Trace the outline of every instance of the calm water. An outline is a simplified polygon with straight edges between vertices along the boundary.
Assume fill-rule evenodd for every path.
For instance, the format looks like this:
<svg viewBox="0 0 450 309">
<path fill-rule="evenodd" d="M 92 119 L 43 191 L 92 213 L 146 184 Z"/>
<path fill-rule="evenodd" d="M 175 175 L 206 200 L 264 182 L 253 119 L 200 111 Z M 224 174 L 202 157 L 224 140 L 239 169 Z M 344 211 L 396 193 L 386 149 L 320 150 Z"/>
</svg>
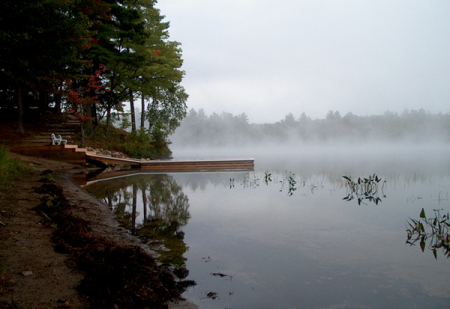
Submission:
<svg viewBox="0 0 450 309">
<path fill-rule="evenodd" d="M 390 150 L 349 152 L 344 150 L 332 154 L 317 148 L 312 156 L 293 152 L 286 152 L 264 157 L 255 155 L 255 172 L 142 174 L 96 182 L 87 186 L 87 190 L 98 196 L 117 214 L 120 221 L 140 237 L 152 237 L 151 243 L 162 243 L 173 251 L 169 253 L 162 251 L 161 259 L 187 268 L 190 272 L 187 279 L 195 280 L 197 285 L 189 289 L 184 296 L 203 308 L 450 308 L 450 261 L 441 249 L 437 249 L 437 260 L 427 245 L 423 253 L 419 245 L 414 246 L 407 245 L 406 223 L 409 218 L 418 219 L 422 208 L 430 216 L 434 209 L 442 209 L 445 214 L 450 211 L 450 164 L 447 149 L 409 150 L 402 152 Z M 382 179 L 373 198 L 380 198 L 378 203 L 366 199 L 359 205 L 357 198 L 349 201 L 343 199 L 351 194 L 343 175 L 356 179 L 375 174 Z"/>
</svg>

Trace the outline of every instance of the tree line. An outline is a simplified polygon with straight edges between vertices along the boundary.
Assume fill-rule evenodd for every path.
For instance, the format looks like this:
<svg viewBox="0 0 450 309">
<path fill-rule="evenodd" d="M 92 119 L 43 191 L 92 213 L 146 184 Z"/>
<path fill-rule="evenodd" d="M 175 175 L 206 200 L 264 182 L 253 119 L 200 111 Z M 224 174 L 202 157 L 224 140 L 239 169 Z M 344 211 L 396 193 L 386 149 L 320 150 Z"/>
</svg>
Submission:
<svg viewBox="0 0 450 309">
<path fill-rule="evenodd" d="M 202 108 L 198 111 L 190 109 L 180 127 L 171 137 L 171 141 L 178 146 L 184 147 L 201 145 L 218 147 L 223 146 L 231 146 L 258 145 L 266 143 L 287 144 L 295 142 L 304 144 L 344 142 L 351 143 L 392 142 L 411 142 L 415 143 L 434 142 L 441 142 L 446 143 L 450 141 L 450 113 L 445 114 L 428 112 L 423 109 L 417 110 L 406 110 L 401 113 L 387 111 L 380 115 L 359 116 L 349 113 L 343 116 L 337 111 L 329 111 L 324 119 L 312 119 L 303 112 L 297 119 L 291 112 L 278 122 L 258 124 L 250 123 L 246 114 L 235 115 L 225 112 L 220 114 L 214 113 L 207 116 Z"/>
<path fill-rule="evenodd" d="M 122 111 L 125 101 L 131 105 L 130 123 L 133 133 L 140 127 L 151 137 L 165 138 L 172 133 L 186 114 L 186 101 L 188 97 L 181 83 L 185 73 L 181 68 L 182 63 L 180 43 L 169 40 L 169 23 L 163 21 L 164 17 L 155 6 L 157 0 L 5 0 L 0 7 L 0 109 L 3 115 L 7 113 L 17 116 L 19 132 L 24 132 L 23 121 L 31 106 L 42 112 L 51 111 L 55 113 L 70 111 L 82 119 L 88 134 L 95 135 L 95 129 L 99 121 L 105 122 L 109 135 L 113 117 Z M 134 111 L 134 102 L 140 102 L 143 120 L 138 125 Z M 144 127 L 145 118 L 150 125 Z"/>
</svg>

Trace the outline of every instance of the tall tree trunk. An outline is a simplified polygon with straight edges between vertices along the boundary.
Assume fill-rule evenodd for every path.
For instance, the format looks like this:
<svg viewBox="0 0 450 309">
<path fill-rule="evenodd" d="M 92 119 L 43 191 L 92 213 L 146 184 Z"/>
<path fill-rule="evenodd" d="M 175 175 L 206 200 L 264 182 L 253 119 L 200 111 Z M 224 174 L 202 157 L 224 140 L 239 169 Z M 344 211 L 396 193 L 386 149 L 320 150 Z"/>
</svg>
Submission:
<svg viewBox="0 0 450 309">
<path fill-rule="evenodd" d="M 17 88 L 17 94 L 18 112 L 18 129 L 17 129 L 19 133 L 24 134 L 24 112 L 22 98 L 22 89 L 19 85 Z"/>
<path fill-rule="evenodd" d="M 143 223 L 144 225 L 147 221 L 147 203 L 146 190 L 144 189 L 142 189 L 143 208 L 143 217 L 144 215 L 143 221 Z"/>
<path fill-rule="evenodd" d="M 134 101 L 133 92 L 130 88 L 130 100 L 131 118 L 132 133 L 136 131 L 136 123 L 135 114 Z"/>
<path fill-rule="evenodd" d="M 59 115 L 61 114 L 61 88 L 60 86 L 58 90 L 55 94 L 55 113 Z"/>
<path fill-rule="evenodd" d="M 91 116 L 93 121 L 94 127 L 97 127 L 98 123 L 98 119 L 97 108 L 96 104 L 92 103 L 91 104 L 91 110 L 92 112 Z"/>
<path fill-rule="evenodd" d="M 85 147 L 85 143 L 84 126 L 84 117 L 83 117 L 85 113 L 84 112 L 84 108 L 82 103 L 81 106 L 80 110 L 81 114 L 81 144 L 81 148 L 83 148 Z"/>
<path fill-rule="evenodd" d="M 110 134 L 111 128 L 110 130 L 111 122 L 111 109 L 110 104 L 108 104 L 107 111 L 106 129 L 106 135 L 109 136 Z"/>
<path fill-rule="evenodd" d="M 41 112 L 44 113 L 48 110 L 48 103 L 47 96 L 47 92 L 43 90 L 39 90 L 38 93 L 38 107 Z"/>
<path fill-rule="evenodd" d="M 141 117 L 141 129 L 145 129 L 145 101 L 144 96 L 142 93 L 141 104 L 141 110 L 142 108 Z"/>
<path fill-rule="evenodd" d="M 152 132 L 152 127 L 153 129 L 154 124 L 152 120 L 152 119 L 149 118 L 148 120 L 149 122 L 149 132 Z M 151 107 L 150 105 L 149 109 L 154 108 L 156 108 L 155 104 L 156 100 L 153 96 L 151 99 Z"/>
<path fill-rule="evenodd" d="M 94 134 L 92 119 L 92 116 L 91 103 L 87 103 L 84 108 L 84 115 L 86 115 L 85 125 L 85 129 L 90 132 L 88 134 L 91 138 Z"/>
<path fill-rule="evenodd" d="M 112 100 L 112 91 L 110 91 L 110 95 L 108 99 L 107 106 L 107 118 L 106 127 L 107 125 L 106 131 L 106 135 L 109 136 L 111 131 L 111 118 Z"/>
<path fill-rule="evenodd" d="M 109 93 L 110 94 L 108 98 L 107 107 L 107 121 L 106 125 L 107 125 L 106 131 L 106 135 L 109 136 L 111 131 L 111 111 L 113 104 L 113 87 L 115 79 L 115 75 L 113 74 L 111 77 L 111 82 L 110 80 L 111 85 L 111 89 Z"/>
<path fill-rule="evenodd" d="M 131 221 L 132 227 L 132 233 L 133 235 L 136 234 L 136 220 L 137 212 L 136 214 L 137 202 L 137 185 L 133 184 L 133 190 L 132 209 L 132 223 Z"/>
</svg>

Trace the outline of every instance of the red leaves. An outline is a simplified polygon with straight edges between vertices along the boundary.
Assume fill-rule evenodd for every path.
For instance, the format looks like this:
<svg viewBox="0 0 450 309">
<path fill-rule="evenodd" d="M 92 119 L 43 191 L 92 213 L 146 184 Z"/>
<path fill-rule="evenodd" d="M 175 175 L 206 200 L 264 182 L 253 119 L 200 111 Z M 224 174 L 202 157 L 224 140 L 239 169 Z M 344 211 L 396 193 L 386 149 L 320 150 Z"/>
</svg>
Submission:
<svg viewBox="0 0 450 309">
<path fill-rule="evenodd" d="M 83 109 L 85 105 L 92 103 L 96 104 L 99 103 L 98 97 L 103 94 L 107 91 L 102 83 L 100 78 L 102 73 L 106 71 L 107 69 L 103 64 L 99 64 L 99 69 L 95 71 L 93 75 L 88 76 L 85 80 L 80 82 L 85 86 L 81 86 L 77 89 L 69 88 L 67 91 L 67 101 L 73 104 L 74 107 Z M 88 119 L 87 117 L 78 115 L 77 110 L 69 110 L 70 113 L 72 113 L 82 120 Z M 69 84 L 74 85 L 70 82 Z"/>
<path fill-rule="evenodd" d="M 88 120 L 89 118 L 89 117 L 81 115 L 75 110 L 71 109 L 69 109 L 68 112 L 73 115 L 77 117 L 79 119 L 83 121 Z"/>
<path fill-rule="evenodd" d="M 157 49 L 155 52 L 155 56 L 159 56 L 161 54 L 161 50 Z"/>
</svg>

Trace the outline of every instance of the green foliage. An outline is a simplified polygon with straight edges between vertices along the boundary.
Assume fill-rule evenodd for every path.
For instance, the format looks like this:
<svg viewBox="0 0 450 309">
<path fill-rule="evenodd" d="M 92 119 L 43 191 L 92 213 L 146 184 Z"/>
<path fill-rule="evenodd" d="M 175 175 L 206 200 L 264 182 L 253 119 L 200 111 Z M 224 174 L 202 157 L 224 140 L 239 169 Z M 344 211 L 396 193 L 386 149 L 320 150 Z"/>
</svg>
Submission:
<svg viewBox="0 0 450 309">
<path fill-rule="evenodd" d="M 155 6 L 156 0 L 128 0 L 122 1 L 106 0 L 111 9 L 109 19 L 103 19 L 101 24 L 97 25 L 99 42 L 86 54 L 96 63 L 104 63 L 108 69 L 104 77 L 104 81 L 109 92 L 103 96 L 102 102 L 99 106 L 106 111 L 108 128 L 111 122 L 111 110 L 119 109 L 123 101 L 130 101 L 131 113 L 130 125 L 133 132 L 136 130 L 134 100 L 140 96 L 145 110 L 145 101 L 152 99 L 153 103 L 149 107 L 149 111 L 144 118 L 150 118 L 150 130 L 162 120 L 160 126 L 164 123 L 166 134 L 173 132 L 174 126 L 178 126 L 186 111 L 185 103 L 187 96 L 180 84 L 185 72 L 180 69 L 182 65 L 180 43 L 168 41 L 168 33 L 169 23 L 162 21 L 164 17 Z"/>
<path fill-rule="evenodd" d="M 123 152 L 134 158 L 168 158 L 171 156 L 171 152 L 162 134 L 149 134 L 148 131 L 142 129 L 132 133 L 130 133 L 120 129 L 112 128 L 108 137 L 107 133 L 107 128 L 105 123 L 99 123 L 95 130 L 95 137 L 86 137 L 86 145 L 93 148 L 117 151 Z"/>
<path fill-rule="evenodd" d="M 127 130 L 127 129 L 131 128 L 132 124 L 130 120 L 127 116 L 129 115 L 127 113 L 126 116 L 125 117 L 125 114 L 124 113 L 124 118 L 122 120 L 120 124 L 120 128 L 123 130 Z"/>
<path fill-rule="evenodd" d="M 151 135 L 154 142 L 154 146 L 156 151 L 156 157 L 159 158 L 170 158 L 172 154 L 171 150 L 169 149 L 168 144 L 165 138 L 166 136 L 164 132 L 162 130 L 154 129 Z"/>
<path fill-rule="evenodd" d="M 0 190 L 4 190 L 10 187 L 11 181 L 25 171 L 25 166 L 20 160 L 9 157 L 9 152 L 2 146 L 0 146 Z"/>
<path fill-rule="evenodd" d="M 150 125 L 150 129 L 157 128 L 160 132 L 165 134 L 166 137 L 175 132 L 175 130 L 180 124 L 182 120 L 186 115 L 186 103 L 188 96 L 182 86 L 178 86 L 167 90 L 160 90 L 157 97 L 154 97 L 152 103 L 148 105 L 148 110 L 146 114 L 147 119 Z"/>
<path fill-rule="evenodd" d="M 142 129 L 129 134 L 127 142 L 123 146 L 122 150 L 130 156 L 134 158 L 154 158 L 156 155 L 156 150 L 154 145 L 154 141 L 151 139 L 151 135 L 146 132 L 146 131 Z"/>
<path fill-rule="evenodd" d="M 437 260 L 437 250 L 441 248 L 448 259 L 450 256 L 450 216 L 448 212 L 446 215 L 441 215 L 439 209 L 433 209 L 435 215 L 427 219 L 424 208 L 422 208 L 418 220 L 410 218 L 407 222 L 407 239 L 406 243 L 412 246 L 418 242 L 423 253 L 428 242 L 428 247 L 433 253 L 433 254 Z"/>
</svg>

